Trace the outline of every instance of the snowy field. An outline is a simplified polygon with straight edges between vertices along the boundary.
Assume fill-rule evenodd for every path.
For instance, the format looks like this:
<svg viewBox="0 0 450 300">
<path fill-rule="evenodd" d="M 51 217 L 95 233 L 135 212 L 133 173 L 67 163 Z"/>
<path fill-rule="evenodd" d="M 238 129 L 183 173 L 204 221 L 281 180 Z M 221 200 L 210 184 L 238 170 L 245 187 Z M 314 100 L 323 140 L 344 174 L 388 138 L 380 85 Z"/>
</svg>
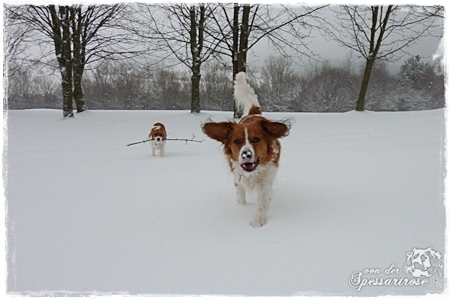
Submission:
<svg viewBox="0 0 450 300">
<path fill-rule="evenodd" d="M 375 112 L 332 114 L 292 113 L 266 113 L 271 120 L 292 117 L 296 120 L 290 135 L 282 140 L 283 151 L 267 225 L 258 229 L 252 228 L 250 222 L 256 209 L 255 199 L 246 206 L 237 204 L 231 175 L 218 142 L 208 139 L 201 131 L 200 125 L 209 117 L 218 122 L 231 117 L 230 112 L 203 112 L 197 115 L 184 111 L 91 111 L 76 115 L 75 119 L 63 120 L 61 110 L 8 111 L 5 161 L 7 213 L 7 294 L 12 295 L 242 295 L 250 296 L 335 295 L 353 296 L 440 293 L 444 288 L 444 278 L 438 275 L 416 278 L 404 269 L 408 251 L 431 248 L 445 255 L 445 216 L 444 193 L 445 155 L 445 117 L 443 109 L 432 111 L 385 113 Z M 150 144 L 126 145 L 146 138 L 153 122 L 165 123 L 170 138 L 191 138 L 193 134 L 204 143 L 166 142 L 166 157 L 151 157 Z"/>
</svg>

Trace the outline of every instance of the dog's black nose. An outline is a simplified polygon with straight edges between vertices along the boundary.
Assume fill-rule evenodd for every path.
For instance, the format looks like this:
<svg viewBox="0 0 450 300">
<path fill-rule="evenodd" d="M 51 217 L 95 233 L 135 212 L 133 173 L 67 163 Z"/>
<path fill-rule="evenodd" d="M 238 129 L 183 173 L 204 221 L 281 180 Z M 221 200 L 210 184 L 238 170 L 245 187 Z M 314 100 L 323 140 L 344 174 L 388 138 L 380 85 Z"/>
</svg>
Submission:
<svg viewBox="0 0 450 300">
<path fill-rule="evenodd" d="M 157 137 L 157 141 L 160 141 L 160 137 Z"/>
<path fill-rule="evenodd" d="M 252 152 L 250 150 L 246 150 L 244 151 L 243 151 L 241 155 L 242 157 L 245 161 L 249 161 L 252 157 Z"/>
</svg>

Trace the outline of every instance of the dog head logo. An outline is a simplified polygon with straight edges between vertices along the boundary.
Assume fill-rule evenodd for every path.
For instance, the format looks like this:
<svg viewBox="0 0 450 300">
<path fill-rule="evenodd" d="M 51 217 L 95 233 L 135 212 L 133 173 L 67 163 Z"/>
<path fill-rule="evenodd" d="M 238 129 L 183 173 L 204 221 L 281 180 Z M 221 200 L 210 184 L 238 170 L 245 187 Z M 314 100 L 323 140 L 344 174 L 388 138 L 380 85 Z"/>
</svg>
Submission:
<svg viewBox="0 0 450 300">
<path fill-rule="evenodd" d="M 430 277 L 434 275 L 439 277 L 443 277 L 443 270 L 442 255 L 438 252 L 430 248 L 426 249 L 418 249 L 414 248 L 413 251 L 406 254 L 407 258 L 406 263 L 404 268 L 406 273 L 411 273 L 412 276 L 416 278 L 425 277 Z"/>
</svg>

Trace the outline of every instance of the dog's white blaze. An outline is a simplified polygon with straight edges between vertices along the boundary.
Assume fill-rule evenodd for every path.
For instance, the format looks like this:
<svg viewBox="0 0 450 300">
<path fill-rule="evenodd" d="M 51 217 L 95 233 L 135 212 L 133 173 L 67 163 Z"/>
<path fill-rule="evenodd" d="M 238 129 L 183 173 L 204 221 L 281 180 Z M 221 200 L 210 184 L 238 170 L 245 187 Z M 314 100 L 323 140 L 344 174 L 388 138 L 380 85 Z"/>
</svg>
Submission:
<svg viewBox="0 0 450 300">
<path fill-rule="evenodd" d="M 255 159 L 256 159 L 255 151 L 252 145 L 249 140 L 248 130 L 246 125 L 244 129 L 245 133 L 245 143 L 243 147 L 241 149 L 239 155 L 239 161 L 241 164 L 249 161 L 243 161 L 242 155 L 244 151 L 250 151 L 252 154 L 252 158 L 250 162 L 252 162 L 252 163 L 256 161 Z"/>
<path fill-rule="evenodd" d="M 248 134 L 248 130 L 246 125 L 244 129 L 245 133 L 246 145 L 249 143 Z"/>
<path fill-rule="evenodd" d="M 250 148 L 251 144 L 250 145 L 248 134 L 248 129 L 246 125 L 245 128 L 245 138 L 246 142 L 243 148 L 248 147 Z M 252 149 L 245 149 L 248 150 L 254 150 Z M 253 155 L 253 151 L 251 151 L 252 153 Z M 251 148 L 253 148 L 252 146 Z"/>
</svg>

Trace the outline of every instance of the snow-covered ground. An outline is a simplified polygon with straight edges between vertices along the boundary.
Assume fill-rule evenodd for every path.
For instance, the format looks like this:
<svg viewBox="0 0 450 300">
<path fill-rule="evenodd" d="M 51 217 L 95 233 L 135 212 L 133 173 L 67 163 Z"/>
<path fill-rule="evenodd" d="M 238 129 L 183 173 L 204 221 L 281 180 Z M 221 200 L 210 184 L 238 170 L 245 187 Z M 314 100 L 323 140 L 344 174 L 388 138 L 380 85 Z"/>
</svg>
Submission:
<svg viewBox="0 0 450 300">
<path fill-rule="evenodd" d="M 445 255 L 445 208 L 444 204 L 445 136 L 444 110 L 388 113 L 354 112 L 340 114 L 266 113 L 270 119 L 293 117 L 296 121 L 289 136 L 282 140 L 282 156 L 267 224 L 257 230 L 249 225 L 257 205 L 253 199 L 247 206 L 237 205 L 233 183 L 219 143 L 209 139 L 201 132 L 200 124 L 210 117 L 217 122 L 232 117 L 230 112 L 204 112 L 195 115 L 185 111 L 91 111 L 76 115 L 75 119 L 63 120 L 61 111 L 49 110 L 8 111 L 5 161 L 7 213 L 7 293 L 24 295 L 108 295 L 112 294 L 147 295 L 345 295 L 349 296 L 440 293 L 444 288 L 444 279 L 416 262 L 415 267 L 430 272 L 431 276 L 417 279 L 404 270 L 407 254 L 415 249 L 431 249 Z M 127 143 L 144 140 L 154 122 L 164 122 L 171 138 L 191 138 L 193 134 L 204 143 L 166 142 L 166 157 L 152 157 L 149 143 L 127 147 Z"/>
</svg>

